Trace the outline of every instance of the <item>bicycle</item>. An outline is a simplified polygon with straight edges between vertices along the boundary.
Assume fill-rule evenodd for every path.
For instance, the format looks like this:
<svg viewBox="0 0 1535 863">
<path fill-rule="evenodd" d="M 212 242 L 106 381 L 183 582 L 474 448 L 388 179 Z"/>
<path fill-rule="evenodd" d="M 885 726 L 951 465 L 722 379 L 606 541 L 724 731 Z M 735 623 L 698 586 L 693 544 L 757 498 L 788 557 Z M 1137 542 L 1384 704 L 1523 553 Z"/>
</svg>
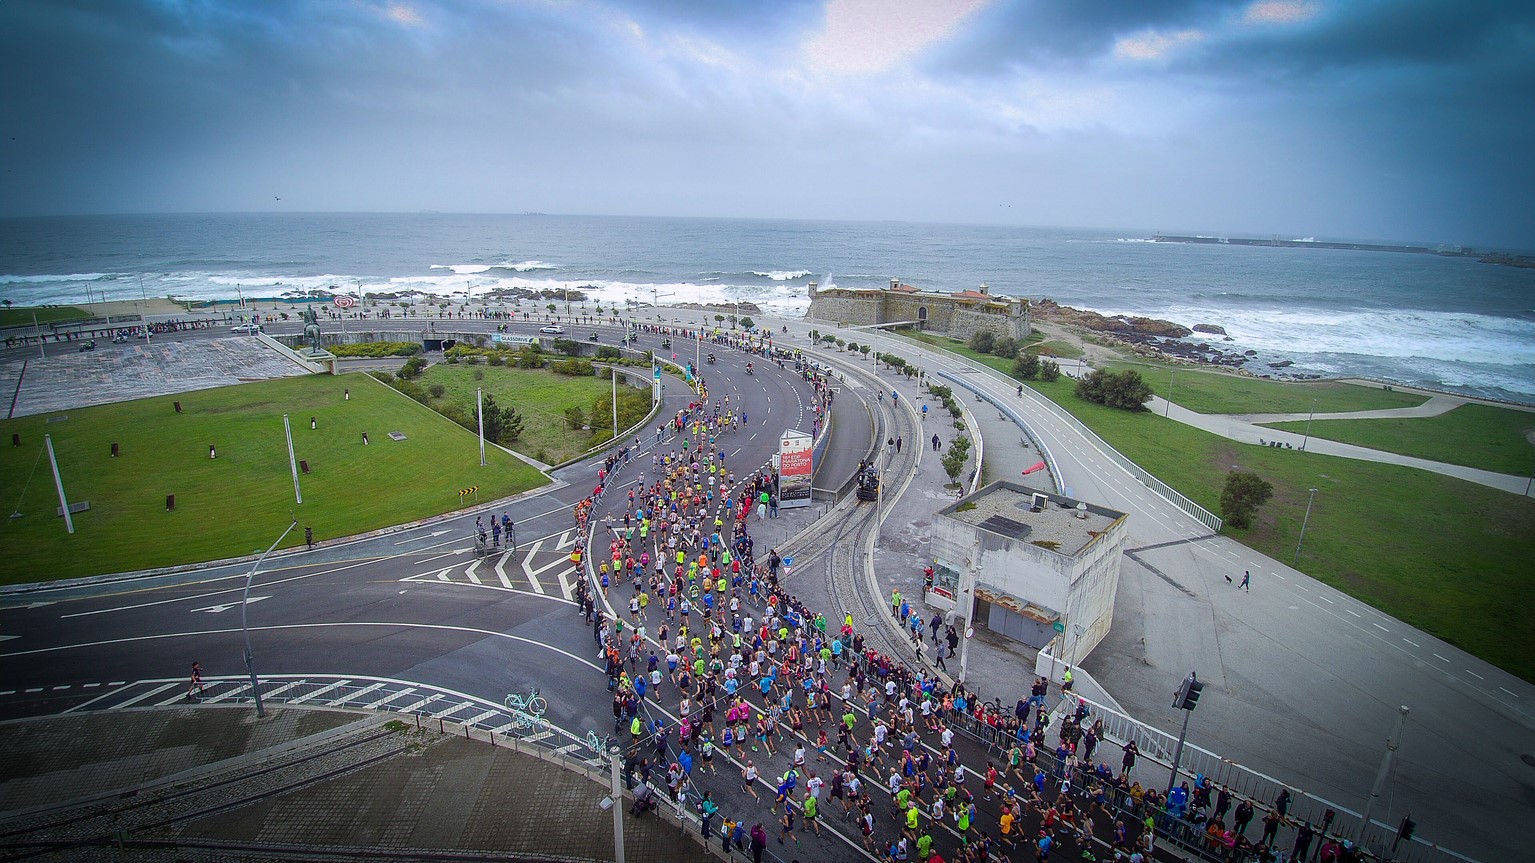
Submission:
<svg viewBox="0 0 1535 863">
<path fill-rule="evenodd" d="M 507 695 L 504 701 L 504 706 L 515 713 L 522 714 L 535 719 L 541 718 L 547 710 L 547 702 L 539 693 L 536 688 L 530 688 L 526 696 L 515 692 Z"/>
</svg>

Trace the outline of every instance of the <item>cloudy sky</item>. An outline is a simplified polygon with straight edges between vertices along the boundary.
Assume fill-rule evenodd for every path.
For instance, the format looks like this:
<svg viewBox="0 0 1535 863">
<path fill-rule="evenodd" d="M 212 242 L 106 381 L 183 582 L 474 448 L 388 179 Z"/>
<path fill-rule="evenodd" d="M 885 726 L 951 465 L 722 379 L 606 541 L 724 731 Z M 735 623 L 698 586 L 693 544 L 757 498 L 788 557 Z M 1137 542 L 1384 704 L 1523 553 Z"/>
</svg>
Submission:
<svg viewBox="0 0 1535 863">
<path fill-rule="evenodd" d="M 117 212 L 293 210 L 523 212 L 887 219 L 1393 239 L 1535 248 L 1535 3 L 1458 0 L 634 0 L 7 0 L 0 2 L 0 215 Z"/>
</svg>

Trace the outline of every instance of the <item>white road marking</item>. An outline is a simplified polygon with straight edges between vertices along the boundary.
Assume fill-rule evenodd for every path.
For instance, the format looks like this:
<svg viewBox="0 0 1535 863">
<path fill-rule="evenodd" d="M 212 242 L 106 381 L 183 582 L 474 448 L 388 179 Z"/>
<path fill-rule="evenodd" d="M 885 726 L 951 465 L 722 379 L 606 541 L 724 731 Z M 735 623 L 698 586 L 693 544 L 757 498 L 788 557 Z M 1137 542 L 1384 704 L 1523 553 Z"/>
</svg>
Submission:
<svg viewBox="0 0 1535 863">
<path fill-rule="evenodd" d="M 1319 596 L 1319 598 L 1331 604 L 1335 604 L 1332 600 L 1324 596 Z"/>
<path fill-rule="evenodd" d="M 477 574 L 478 567 L 484 558 L 478 558 L 467 567 L 465 575 L 474 584 L 478 585 L 483 584 Z"/>
<path fill-rule="evenodd" d="M 1521 696 L 1505 688 L 1500 686 L 1499 689 L 1512 696 L 1516 698 L 1520 698 Z"/>
<path fill-rule="evenodd" d="M 1420 645 L 1404 637 L 1402 640 L 1408 644 L 1414 647 L 1419 647 Z"/>
<path fill-rule="evenodd" d="M 1448 663 L 1449 661 L 1448 659 L 1436 653 L 1431 654 L 1436 658 L 1444 662 Z"/>
<path fill-rule="evenodd" d="M 1372 623 L 1372 625 L 1379 629 L 1383 632 L 1389 632 L 1390 630 L 1383 626 L 1377 623 Z"/>
<path fill-rule="evenodd" d="M 375 709 L 390 702 L 408 695 L 417 691 L 414 687 L 407 687 L 382 699 L 363 706 L 368 709 Z"/>
<path fill-rule="evenodd" d="M 248 682 L 226 692 L 210 697 L 201 699 L 205 703 L 216 703 L 225 699 L 235 697 L 244 694 L 252 688 Z"/>
<path fill-rule="evenodd" d="M 240 601 L 230 602 L 200 608 L 188 609 L 193 613 L 221 613 L 230 609 L 242 605 Z M 271 598 L 270 596 L 254 596 L 244 603 L 248 605 Z"/>
<path fill-rule="evenodd" d="M 429 538 L 433 538 L 451 532 L 445 529 L 432 532 L 425 536 L 412 537 L 398 542 L 393 543 L 395 546 L 402 545 L 407 543 Z"/>
<path fill-rule="evenodd" d="M 514 589 L 504 569 L 505 565 L 512 557 L 513 552 L 508 552 L 501 555 L 494 567 L 494 571 L 504 587 L 510 589 Z"/>
<path fill-rule="evenodd" d="M 407 706 L 400 708 L 400 712 L 408 713 L 413 712 L 419 708 L 428 704 L 442 699 L 444 695 L 440 694 L 433 694 L 425 698 L 419 700 Z"/>
<path fill-rule="evenodd" d="M 96 683 L 87 683 L 82 685 L 82 688 L 94 688 L 102 685 L 98 682 Z M 1 694 L 5 693 L 0 693 Z"/>
<path fill-rule="evenodd" d="M 328 685 L 320 689 L 293 700 L 294 703 L 301 703 L 317 698 L 343 686 L 351 683 L 351 679 L 344 679 Z"/>
<path fill-rule="evenodd" d="M 142 701 L 146 700 L 167 690 L 181 685 L 181 681 L 168 683 L 137 696 L 129 700 L 116 705 L 117 709 L 125 708 Z"/>
<path fill-rule="evenodd" d="M 326 706 L 333 707 L 341 705 L 382 688 L 386 684 L 380 683 L 374 683 L 356 692 L 344 696 L 327 702 Z"/>
<path fill-rule="evenodd" d="M 1357 618 L 1362 618 L 1362 615 L 1356 612 L 1351 609 L 1345 608 L 1344 610 Z"/>
<path fill-rule="evenodd" d="M 71 685 L 61 685 L 52 687 L 52 690 L 55 691 L 67 690 L 71 688 Z"/>
<path fill-rule="evenodd" d="M 1480 680 L 1485 680 L 1485 678 L 1475 672 L 1468 669 L 1466 673 Z"/>
</svg>

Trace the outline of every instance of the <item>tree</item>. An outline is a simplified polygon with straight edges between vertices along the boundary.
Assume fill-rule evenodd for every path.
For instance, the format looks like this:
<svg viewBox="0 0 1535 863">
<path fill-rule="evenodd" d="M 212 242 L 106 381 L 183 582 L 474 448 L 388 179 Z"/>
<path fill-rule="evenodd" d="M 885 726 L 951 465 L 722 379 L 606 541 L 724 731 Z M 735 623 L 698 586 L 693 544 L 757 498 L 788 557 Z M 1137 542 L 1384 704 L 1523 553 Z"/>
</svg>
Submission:
<svg viewBox="0 0 1535 863">
<path fill-rule="evenodd" d="M 1040 371 L 1040 361 L 1036 355 L 1026 353 L 1019 356 L 1014 360 L 1013 371 L 1014 375 L 1025 380 L 1034 380 Z"/>
<path fill-rule="evenodd" d="M 812 342 L 818 342 L 820 339 L 820 334 L 818 330 L 813 329 L 807 334 Z"/>
<path fill-rule="evenodd" d="M 500 444 L 510 444 L 519 438 L 523 429 L 523 421 L 521 415 L 511 407 L 502 407 L 497 404 L 492 394 L 486 392 L 483 396 L 482 410 L 484 434 L 487 439 Z"/>
<path fill-rule="evenodd" d="M 425 359 L 419 356 L 412 356 L 406 361 L 398 372 L 398 376 L 402 379 L 407 379 L 419 376 L 425 368 L 427 364 Z"/>
<path fill-rule="evenodd" d="M 1039 370 L 1039 376 L 1042 381 L 1049 382 L 1053 382 L 1059 379 L 1061 372 L 1059 365 L 1054 360 L 1045 360 L 1041 362 Z"/>
<path fill-rule="evenodd" d="M 871 346 L 867 344 L 861 344 L 859 347 L 859 352 L 865 357 L 867 357 L 871 350 Z"/>
<path fill-rule="evenodd" d="M 557 305 L 553 303 L 546 304 L 546 309 L 551 313 L 555 312 L 557 308 Z"/>
<path fill-rule="evenodd" d="M 990 352 L 994 355 L 1006 359 L 1013 359 L 1019 355 L 1017 343 L 1011 339 L 1003 337 L 995 337 Z"/>
<path fill-rule="evenodd" d="M 973 350 L 982 353 L 987 353 L 991 352 L 994 346 L 995 336 L 990 331 L 982 330 L 974 333 L 970 338 L 967 345 Z"/>
<path fill-rule="evenodd" d="M 968 437 L 961 435 L 952 441 L 948 449 L 941 458 L 941 465 L 952 481 L 957 481 L 967 461 L 971 442 Z"/>
<path fill-rule="evenodd" d="M 572 430 L 581 430 L 585 424 L 585 419 L 584 414 L 581 408 L 577 406 L 573 406 L 566 409 L 564 413 L 568 427 Z"/>
<path fill-rule="evenodd" d="M 717 324 L 721 323 L 725 321 L 725 316 L 721 314 L 717 314 L 713 317 Z"/>
<path fill-rule="evenodd" d="M 1227 474 L 1226 481 L 1220 498 L 1222 515 L 1227 524 L 1235 527 L 1246 528 L 1250 527 L 1258 509 L 1272 497 L 1273 486 L 1255 473 L 1237 471 L 1233 470 Z"/>
<path fill-rule="evenodd" d="M 747 316 L 743 316 L 739 322 L 741 329 L 750 330 L 755 327 L 755 323 L 751 317 Z"/>
<path fill-rule="evenodd" d="M 852 352 L 857 352 L 860 346 L 855 342 L 849 342 L 843 346 L 844 350 Z"/>
</svg>

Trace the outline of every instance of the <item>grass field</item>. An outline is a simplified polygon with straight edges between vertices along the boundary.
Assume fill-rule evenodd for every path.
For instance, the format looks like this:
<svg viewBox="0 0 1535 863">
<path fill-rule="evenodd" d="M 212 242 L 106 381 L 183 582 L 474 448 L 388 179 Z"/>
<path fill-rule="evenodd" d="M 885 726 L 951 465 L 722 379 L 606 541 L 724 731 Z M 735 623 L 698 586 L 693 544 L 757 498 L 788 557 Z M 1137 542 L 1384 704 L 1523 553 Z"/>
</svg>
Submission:
<svg viewBox="0 0 1535 863">
<path fill-rule="evenodd" d="M 1282 562 L 1291 561 L 1310 487 L 1319 488 L 1298 568 L 1384 611 L 1529 680 L 1535 680 L 1535 619 L 1524 606 L 1535 578 L 1528 562 L 1535 557 L 1535 501 L 1440 475 L 1409 468 L 1241 444 L 1147 413 L 1130 413 L 1080 401 L 1072 393 L 1073 382 L 1064 379 L 1053 384 L 1034 383 L 1030 385 L 1066 408 L 1122 453 L 1208 509 L 1219 512 L 1219 496 L 1226 472 L 1234 468 L 1256 472 L 1274 485 L 1274 493 L 1251 530 L 1226 529 L 1226 534 Z"/>
<path fill-rule="evenodd" d="M 1535 430 L 1535 413 L 1480 404 L 1467 404 L 1435 417 L 1357 420 L 1316 420 L 1309 425 L 1312 436 L 1423 458 L 1509 474 L 1530 475 L 1535 468 L 1535 445 L 1531 444 L 1528 435 Z M 1268 423 L 1273 428 L 1304 433 L 1306 422 Z"/>
<path fill-rule="evenodd" d="M 429 367 L 419 380 L 423 387 L 441 383 L 447 390 L 441 399 L 430 399 L 429 405 L 438 409 L 455 406 L 473 413 L 477 387 L 482 387 L 501 405 L 512 405 L 523 415 L 525 432 L 511 448 L 550 464 L 557 464 L 582 453 L 594 444 L 591 432 L 568 429 L 563 412 L 572 405 L 589 414 L 594 401 L 612 394 L 610 381 L 589 377 L 562 376 L 546 370 L 520 369 L 513 367 L 438 363 Z M 611 416 L 598 417 L 596 425 L 611 428 Z M 474 380 L 475 371 L 484 372 L 483 380 Z"/>
<path fill-rule="evenodd" d="M 86 311 L 72 306 L 51 307 L 26 307 L 0 308 L 0 327 L 29 326 L 33 323 L 34 313 L 39 324 L 85 319 L 92 316 Z"/>
<path fill-rule="evenodd" d="M 1105 367 L 1112 372 L 1132 368 L 1138 371 L 1159 397 L 1167 398 L 1171 387 L 1172 403 L 1200 414 L 1304 413 L 1311 412 L 1314 398 L 1316 412 L 1321 413 L 1412 407 L 1428 401 L 1427 396 L 1339 382 L 1289 382 L 1269 380 L 1183 366 L 1120 362 Z"/>
<path fill-rule="evenodd" d="M 0 422 L 5 441 L 20 433 L 24 446 L 0 448 L 0 489 L 4 489 L 3 505 L 26 515 L 0 522 L 0 583 L 18 583 L 124 571 L 244 555 L 266 548 L 288 523 L 291 509 L 300 522 L 285 544 L 301 544 L 305 525 L 313 528 L 316 539 L 350 535 L 458 509 L 458 489 L 478 484 L 481 502 L 533 488 L 547 481 L 540 473 L 506 453 L 487 448 L 488 467 L 480 468 L 476 437 L 441 416 L 364 375 L 289 378 L 66 411 L 67 420 L 47 423 L 47 415 Z M 69 500 L 91 502 L 91 510 L 75 515 L 76 534 L 67 535 L 45 455 L 39 461 L 45 433 L 52 436 Z M 296 457 L 308 461 L 313 473 L 300 476 L 304 503 L 295 505 L 281 415 L 290 414 Z M 165 495 L 175 494 L 176 511 L 166 512 Z M 109 457 L 111 443 L 120 443 L 121 457 Z M 397 442 L 387 436 L 393 430 L 408 437 Z M 209 444 L 217 445 L 218 459 L 209 459 Z M 176 414 L 172 402 L 180 400 L 185 412 Z M 318 419 L 318 430 L 308 428 L 311 415 Z"/>
</svg>

